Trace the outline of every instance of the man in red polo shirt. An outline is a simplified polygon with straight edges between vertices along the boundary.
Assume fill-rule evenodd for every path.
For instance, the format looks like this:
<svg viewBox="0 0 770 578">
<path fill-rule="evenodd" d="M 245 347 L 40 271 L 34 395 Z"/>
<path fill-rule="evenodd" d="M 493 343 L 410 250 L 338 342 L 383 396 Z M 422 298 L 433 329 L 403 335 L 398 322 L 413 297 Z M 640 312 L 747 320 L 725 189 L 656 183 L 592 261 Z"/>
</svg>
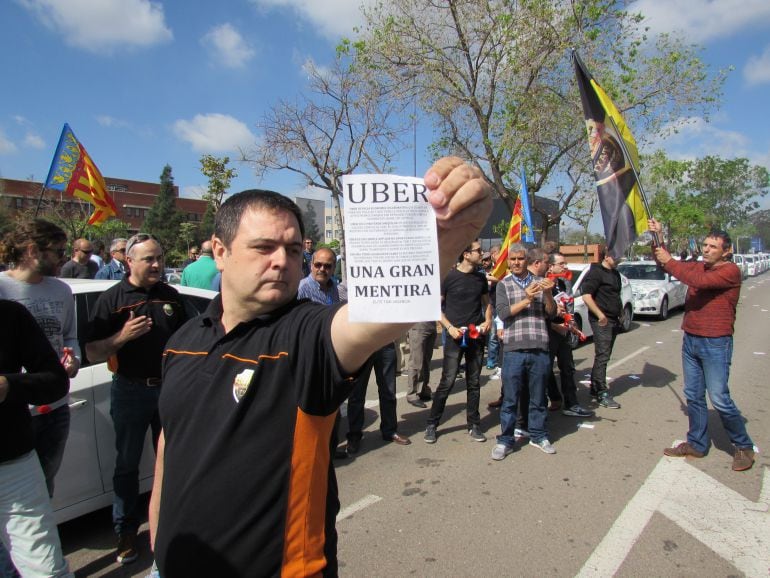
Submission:
<svg viewBox="0 0 770 578">
<path fill-rule="evenodd" d="M 684 332 L 682 351 L 684 378 L 684 386 L 689 422 L 687 441 L 663 450 L 666 456 L 702 458 L 711 446 L 707 429 L 708 419 L 706 391 L 735 448 L 732 468 L 736 471 L 749 470 L 754 462 L 754 445 L 746 430 L 742 415 L 731 398 L 728 386 L 729 371 L 732 355 L 735 314 L 740 292 L 741 280 L 740 269 L 730 260 L 731 240 L 726 231 L 712 230 L 703 241 L 702 261 L 688 262 L 676 261 L 663 247 L 655 249 L 655 258 L 666 271 L 688 285 L 682 328 Z M 657 233 L 662 231 L 661 223 L 651 218 L 648 223 L 650 230 Z"/>
</svg>

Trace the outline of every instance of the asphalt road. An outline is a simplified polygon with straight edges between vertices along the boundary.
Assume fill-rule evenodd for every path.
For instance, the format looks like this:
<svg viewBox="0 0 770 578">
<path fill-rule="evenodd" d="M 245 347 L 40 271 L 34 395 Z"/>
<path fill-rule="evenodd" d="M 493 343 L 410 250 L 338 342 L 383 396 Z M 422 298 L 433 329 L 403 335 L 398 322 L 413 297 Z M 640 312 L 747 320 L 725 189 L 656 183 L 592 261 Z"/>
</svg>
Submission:
<svg viewBox="0 0 770 578">
<path fill-rule="evenodd" d="M 465 383 L 459 380 L 450 398 L 435 446 L 421 441 L 427 413 L 399 400 L 399 432 L 412 437 L 412 445 L 404 447 L 383 443 L 379 437 L 375 387 L 372 376 L 362 451 L 355 459 L 336 462 L 343 510 L 338 521 L 340 576 L 700 576 L 766 576 L 770 575 L 770 459 L 760 453 L 752 471 L 733 473 L 731 446 L 713 410 L 709 424 L 715 446 L 703 460 L 662 458 L 662 449 L 686 434 L 680 353 L 682 312 L 675 312 L 665 323 L 638 317 L 629 333 L 619 336 L 610 364 L 611 391 L 623 408 L 614 411 L 590 405 L 587 385 L 579 385 L 580 402 L 597 410 L 595 418 L 576 419 L 551 411 L 547 427 L 558 454 L 551 456 L 523 443 L 502 462 L 491 461 L 490 454 L 499 425 L 498 412 L 485 409 L 488 402 L 498 397 L 500 382 L 489 380 L 485 369 L 482 378 L 482 425 L 490 439 L 485 443 L 472 442 L 465 431 Z M 749 432 L 758 448 L 770 448 L 770 390 L 766 384 L 770 368 L 770 274 L 745 281 L 740 300 L 730 385 L 733 397 L 748 421 Z M 145 576 L 152 561 L 147 551 L 136 563 L 122 568 L 115 563 L 109 509 L 60 525 L 64 550 L 77 576 Z M 580 379 L 589 371 L 594 356 L 591 342 L 574 351 Z M 430 381 L 435 388 L 440 374 L 440 353 L 437 349 Z M 399 376 L 399 392 L 405 390 L 405 378 Z M 147 540 L 145 524 L 140 539 Z"/>
</svg>

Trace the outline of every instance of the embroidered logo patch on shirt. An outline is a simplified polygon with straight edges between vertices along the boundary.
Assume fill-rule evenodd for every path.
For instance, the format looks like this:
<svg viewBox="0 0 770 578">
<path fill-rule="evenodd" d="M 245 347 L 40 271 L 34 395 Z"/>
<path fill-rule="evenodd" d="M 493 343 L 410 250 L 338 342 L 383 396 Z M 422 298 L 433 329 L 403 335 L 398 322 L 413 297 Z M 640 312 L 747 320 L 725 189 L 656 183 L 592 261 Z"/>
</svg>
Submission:
<svg viewBox="0 0 770 578">
<path fill-rule="evenodd" d="M 165 315 L 169 316 L 169 317 L 173 315 L 174 311 L 173 307 L 171 304 L 165 303 L 162 308 Z"/>
<path fill-rule="evenodd" d="M 253 369 L 245 369 L 238 374 L 237 374 L 233 384 L 233 397 L 238 404 L 245 394 L 253 377 L 254 371 Z"/>
</svg>

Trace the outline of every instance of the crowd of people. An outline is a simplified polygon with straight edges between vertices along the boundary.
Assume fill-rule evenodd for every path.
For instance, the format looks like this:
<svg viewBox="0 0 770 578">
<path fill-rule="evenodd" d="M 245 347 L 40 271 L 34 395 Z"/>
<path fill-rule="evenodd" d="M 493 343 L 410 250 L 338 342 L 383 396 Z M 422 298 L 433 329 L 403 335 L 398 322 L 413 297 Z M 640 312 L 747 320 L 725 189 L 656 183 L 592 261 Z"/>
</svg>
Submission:
<svg viewBox="0 0 770 578">
<path fill-rule="evenodd" d="M 151 234 L 112 240 L 106 264 L 92 260 L 99 248 L 85 239 L 74 240 L 72 259 L 64 263 L 67 237 L 59 227 L 40 219 L 20 224 L 0 242 L 0 259 L 14 265 L 0 276 L 0 308 L 8 321 L 0 359 L 0 576 L 70 576 L 49 505 L 69 426 L 68 379 L 76 375 L 84 354 L 90 362 L 107 362 L 112 373 L 111 411 L 116 437 L 113 516 L 118 563 L 129 564 L 138 558 L 137 534 L 142 518 L 137 470 L 147 432 L 151 430 L 157 457 L 149 516 L 156 575 L 164 576 L 337 575 L 335 519 L 339 505 L 333 461 L 358 454 L 362 446 L 366 389 L 373 368 L 378 389 L 381 437 L 387 442 L 408 447 L 412 440 L 398 432 L 396 401 L 399 341 L 409 341 L 406 402 L 426 412 L 425 443 L 435 444 L 448 397 L 460 375 L 465 380 L 467 433 L 472 442 L 488 441 L 480 420 L 480 375 L 484 366 L 501 382 L 501 397 L 488 405 L 499 412 L 500 428 L 490 456 L 503 461 L 520 439 L 549 455 L 557 452 L 548 435 L 548 410 L 581 419 L 595 414 L 578 400 L 571 345 L 571 277 L 562 253 L 515 244 L 506 247 L 508 272 L 501 280 L 491 274 L 501 247 L 485 252 L 476 238 L 491 209 L 490 189 L 478 170 L 453 158 L 439 159 L 424 177 L 439 229 L 442 313 L 438 323 L 398 324 L 349 323 L 346 286 L 333 276 L 340 260 L 330 248 L 312 249 L 298 206 L 282 195 L 257 189 L 231 196 L 218 210 L 213 238 L 203 243 L 182 272 L 182 284 L 221 290 L 201 316 L 188 320 L 177 290 L 163 281 L 163 248 Z M 730 238 L 716 231 L 705 239 L 702 262 L 678 263 L 662 248 L 655 252 L 660 265 L 689 285 L 683 349 L 685 386 L 690 424 L 687 441 L 663 452 L 670 457 L 703 457 L 711 445 L 706 426 L 706 390 L 735 447 L 733 470 L 747 470 L 754 462 L 753 445 L 727 387 L 735 310 L 741 281 L 729 259 Z M 595 338 L 590 391 L 598 407 L 619 410 L 607 384 L 606 369 L 621 322 L 620 279 L 613 256 L 604 253 L 583 280 L 583 294 Z M 74 277 L 119 279 L 94 305 L 81 353 L 76 334 L 71 290 L 56 277 L 60 270 Z M 434 391 L 430 384 L 430 366 L 440 327 L 443 346 L 442 372 Z M 347 434 L 341 444 L 341 406 L 347 400 Z"/>
</svg>

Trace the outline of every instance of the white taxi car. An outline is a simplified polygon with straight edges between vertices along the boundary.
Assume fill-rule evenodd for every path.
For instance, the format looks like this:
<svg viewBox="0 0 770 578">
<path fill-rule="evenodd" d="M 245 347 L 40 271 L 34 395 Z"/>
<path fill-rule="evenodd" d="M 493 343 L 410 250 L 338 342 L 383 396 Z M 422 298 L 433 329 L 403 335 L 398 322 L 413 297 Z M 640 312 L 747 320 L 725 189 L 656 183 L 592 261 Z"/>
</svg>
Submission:
<svg viewBox="0 0 770 578">
<path fill-rule="evenodd" d="M 110 392 L 112 375 L 105 363 L 90 364 L 86 358 L 84 340 L 87 335 L 87 326 L 91 310 L 100 294 L 118 281 L 108 280 L 90 280 L 62 279 L 71 286 L 75 301 L 78 336 L 84 359 L 78 375 L 71 380 L 70 397 L 71 420 L 70 431 L 61 467 L 56 477 L 53 503 L 57 524 L 112 504 L 113 498 L 113 487 L 112 478 L 116 453 L 114 429 L 110 413 Z M 193 317 L 202 312 L 216 293 L 211 291 L 188 287 L 176 286 L 181 295 L 189 316 Z M 148 432 L 140 468 L 140 492 L 149 491 L 152 484 L 154 453 L 150 436 Z"/>
<path fill-rule="evenodd" d="M 670 310 L 684 306 L 688 286 L 683 283 L 665 271 L 653 261 L 630 261 L 619 264 L 618 270 L 629 279 L 633 290 L 634 306 L 635 315 L 645 315 L 654 316 L 661 320 L 667 319 Z"/>
</svg>

